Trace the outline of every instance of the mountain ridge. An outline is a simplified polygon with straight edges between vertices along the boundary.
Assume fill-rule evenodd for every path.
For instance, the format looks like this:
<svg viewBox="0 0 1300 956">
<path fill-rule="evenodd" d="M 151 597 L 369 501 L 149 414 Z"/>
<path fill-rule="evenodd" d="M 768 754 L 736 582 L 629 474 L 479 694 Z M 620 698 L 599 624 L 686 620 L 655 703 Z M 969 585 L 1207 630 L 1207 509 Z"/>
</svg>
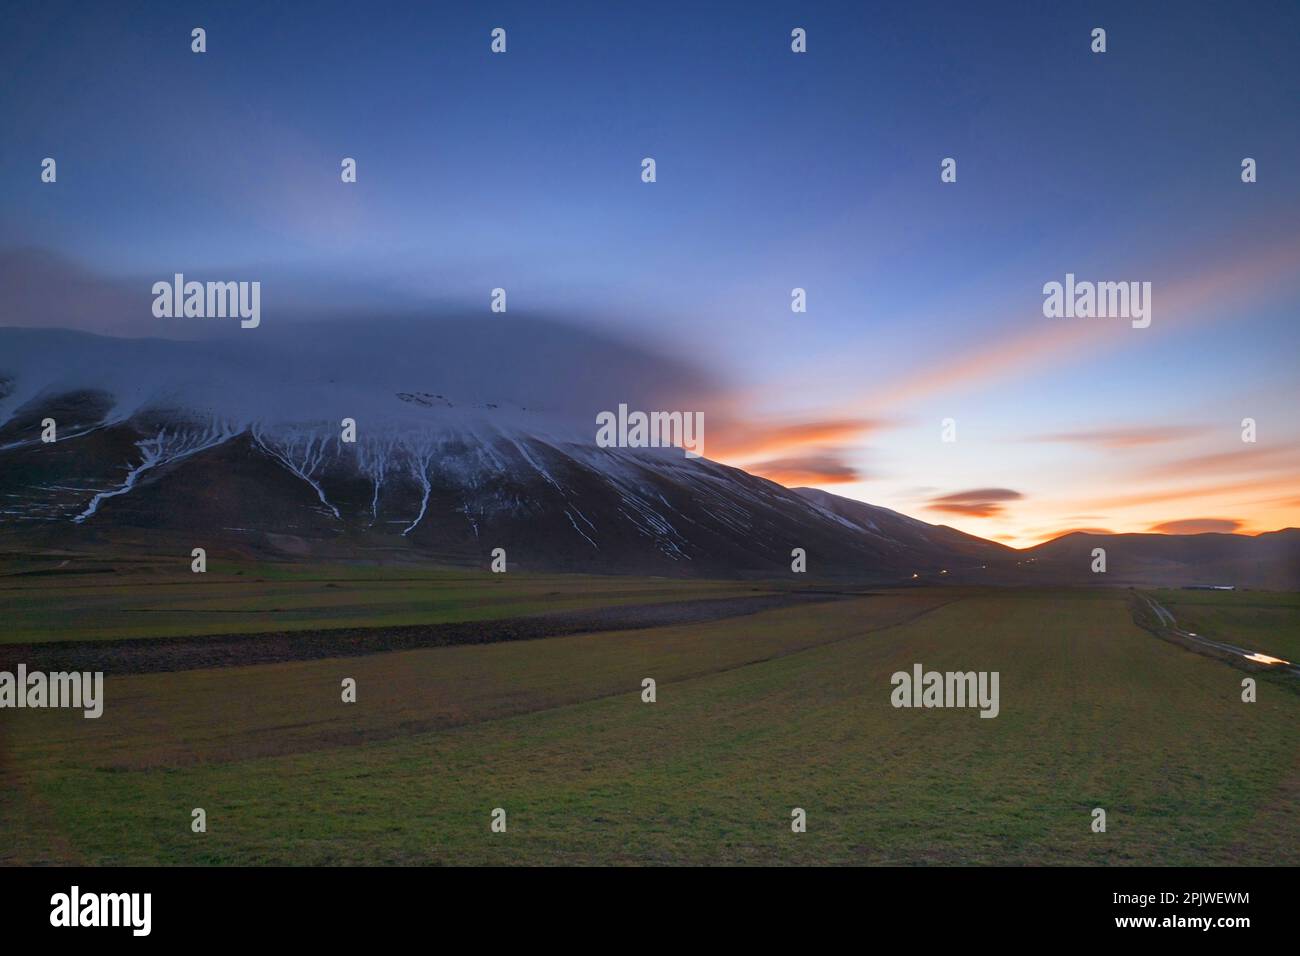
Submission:
<svg viewBox="0 0 1300 956">
<path fill-rule="evenodd" d="M 687 459 L 679 449 L 598 448 L 592 427 L 512 401 L 461 398 L 417 362 L 401 366 L 401 387 L 390 386 L 383 370 L 366 368 L 349 380 L 347 364 L 323 369 L 266 351 L 243 352 L 168 340 L 101 340 L 93 335 L 0 330 L 0 344 L 17 345 L 0 353 L 0 538 L 9 549 L 91 546 L 141 538 L 252 555 L 354 559 L 375 553 L 482 568 L 501 547 L 511 568 L 695 576 L 789 576 L 801 548 L 809 576 L 886 583 L 947 581 L 990 583 L 1200 583 L 1203 577 L 1256 586 L 1300 587 L 1299 532 L 1271 537 L 1071 534 L 1022 550 L 819 489 L 790 488 L 706 458 Z M 1093 546 L 1113 552 L 1105 579 L 1089 573 Z M 41 442 L 42 420 L 57 420 L 57 442 Z M 356 422 L 356 442 L 343 440 L 343 414 Z"/>
</svg>

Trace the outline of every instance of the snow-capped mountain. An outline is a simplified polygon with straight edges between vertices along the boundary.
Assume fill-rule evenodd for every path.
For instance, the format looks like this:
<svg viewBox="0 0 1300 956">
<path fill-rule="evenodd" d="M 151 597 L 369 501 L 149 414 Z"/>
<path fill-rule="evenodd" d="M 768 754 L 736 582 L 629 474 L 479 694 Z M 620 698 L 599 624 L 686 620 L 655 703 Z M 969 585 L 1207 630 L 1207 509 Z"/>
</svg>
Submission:
<svg viewBox="0 0 1300 956">
<path fill-rule="evenodd" d="M 182 543 L 301 555 L 358 556 L 397 552 L 460 564 L 482 565 L 495 547 L 506 548 L 511 567 L 701 575 L 789 573 L 793 548 L 805 549 L 810 574 L 889 580 L 995 559 L 1011 550 L 891 512 L 806 489 L 795 491 L 704 458 L 688 460 L 679 449 L 598 448 L 593 417 L 582 421 L 571 408 L 543 409 L 459 394 L 466 384 L 415 361 L 375 370 L 364 354 L 352 365 L 286 355 L 285 350 L 228 343 L 114 339 L 72 332 L 0 329 L 0 530 L 49 544 L 151 532 Z M 54 421 L 57 441 L 42 442 L 43 422 Z M 344 418 L 355 421 L 355 442 L 344 441 Z"/>
<path fill-rule="evenodd" d="M 405 328 L 389 322 L 366 337 L 352 325 L 260 337 L 185 341 L 109 338 L 65 330 L 0 329 L 0 550 L 93 548 L 115 555 L 125 547 L 304 558 L 419 560 L 485 568 L 495 548 L 505 548 L 510 569 L 709 576 L 789 576 L 794 549 L 804 549 L 809 578 L 844 578 L 867 582 L 944 581 L 1014 584 L 1190 584 L 1210 581 L 1260 587 L 1300 587 L 1300 530 L 1267 535 L 1121 535 L 1095 540 L 1070 536 L 1021 552 L 948 528 L 811 488 L 792 489 L 674 448 L 606 448 L 597 446 L 594 408 L 612 409 L 625 399 L 646 409 L 667 407 L 635 380 L 640 354 L 611 362 L 615 350 L 568 342 L 542 355 L 527 338 L 449 326 Z M 1099 543 L 1107 548 L 1112 568 L 1103 582 L 1090 572 L 1090 550 Z M 669 383 L 670 398 L 690 387 L 689 376 Z M 345 419 L 355 423 L 355 441 L 345 441 Z"/>
</svg>

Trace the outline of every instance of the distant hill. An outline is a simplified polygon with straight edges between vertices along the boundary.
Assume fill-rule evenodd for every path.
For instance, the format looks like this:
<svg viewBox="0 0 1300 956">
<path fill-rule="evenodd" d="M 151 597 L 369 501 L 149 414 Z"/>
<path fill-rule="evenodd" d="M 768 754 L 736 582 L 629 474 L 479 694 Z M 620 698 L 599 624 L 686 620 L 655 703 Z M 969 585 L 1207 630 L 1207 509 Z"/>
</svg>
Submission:
<svg viewBox="0 0 1300 956">
<path fill-rule="evenodd" d="M 1108 580 L 1113 583 L 1158 584 L 1178 587 L 1198 584 L 1285 589 L 1300 588 L 1300 529 L 1289 528 L 1253 536 L 1235 534 L 1209 533 L 1190 535 L 1132 534 L 1102 535 L 1078 531 L 1025 550 L 1022 555 L 1039 565 L 1032 572 L 1060 574 L 1071 568 L 1074 573 L 1065 579 L 1084 582 L 1096 576 L 1090 570 L 1092 550 L 1100 547 L 1106 550 Z"/>
</svg>

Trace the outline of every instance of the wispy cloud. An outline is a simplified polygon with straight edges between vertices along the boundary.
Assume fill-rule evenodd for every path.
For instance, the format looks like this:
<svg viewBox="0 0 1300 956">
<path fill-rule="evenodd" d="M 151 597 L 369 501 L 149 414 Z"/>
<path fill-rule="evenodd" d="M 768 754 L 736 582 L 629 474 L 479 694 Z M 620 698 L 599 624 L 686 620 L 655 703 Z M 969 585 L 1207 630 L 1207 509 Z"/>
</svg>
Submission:
<svg viewBox="0 0 1300 956">
<path fill-rule="evenodd" d="M 1107 350 L 1141 347 L 1151 340 L 1144 332 L 1101 322 L 1048 320 L 1036 313 L 1004 327 L 1001 334 L 992 334 L 946 361 L 928 363 L 922 370 L 902 375 L 865 396 L 862 403 L 871 408 L 894 407 L 932 395 L 1001 382 L 1016 372 L 1035 371 Z M 1245 236 L 1235 257 L 1204 263 L 1217 257 L 1211 251 L 1183 253 L 1186 261 L 1197 266 L 1183 266 L 1183 278 L 1162 284 L 1158 296 L 1158 323 L 1176 320 L 1183 333 L 1198 325 L 1224 321 L 1238 313 L 1243 301 L 1269 287 L 1273 280 L 1293 274 L 1295 261 L 1300 261 L 1300 239 L 1263 246 Z"/>
<path fill-rule="evenodd" d="M 1003 488 L 983 488 L 963 491 L 931 499 L 926 506 L 929 510 L 961 515 L 968 517 L 992 517 L 1002 514 L 1004 510 L 1003 502 L 1023 499 L 1021 492 Z"/>
<path fill-rule="evenodd" d="M 1221 483 L 1201 483 L 1189 486 L 1156 488 L 1105 497 L 1099 497 L 1088 504 L 1100 508 L 1117 508 L 1229 496 L 1238 499 L 1254 494 L 1265 493 L 1277 486 L 1272 482 L 1261 480 L 1242 481 Z"/>
<path fill-rule="evenodd" d="M 1300 449 L 1290 445 L 1272 446 L 1237 443 L 1231 451 L 1184 457 L 1155 466 L 1147 473 L 1153 476 L 1162 477 L 1192 474 L 1203 475 L 1207 473 L 1224 474 L 1254 474 L 1262 476 L 1268 473 L 1283 472 L 1300 473 Z"/>
<path fill-rule="evenodd" d="M 711 441 L 711 452 L 727 457 L 729 463 L 747 465 L 765 458 L 790 455 L 811 448 L 823 449 L 829 447 L 846 445 L 887 424 L 883 419 L 858 417 L 824 418 L 774 421 L 738 414 L 734 414 L 720 422 Z"/>
<path fill-rule="evenodd" d="M 1178 535 L 1183 535 L 1207 533 L 1231 533 L 1242 527 L 1243 522 L 1233 519 L 1199 518 L 1197 519 L 1185 519 L 1165 522 L 1151 526 L 1149 530 L 1156 533 Z"/>
<path fill-rule="evenodd" d="M 1035 436 L 1028 440 L 1036 442 L 1056 442 L 1119 449 L 1168 443 L 1202 435 L 1210 430 L 1205 426 L 1186 425 L 1181 426 L 1124 427 L 1106 428 L 1065 432 Z"/>
<path fill-rule="evenodd" d="M 754 463 L 747 470 L 787 486 L 831 484 L 842 484 L 861 480 L 865 477 L 856 468 L 846 463 L 835 451 L 826 451 L 821 453 L 781 458 Z"/>
</svg>

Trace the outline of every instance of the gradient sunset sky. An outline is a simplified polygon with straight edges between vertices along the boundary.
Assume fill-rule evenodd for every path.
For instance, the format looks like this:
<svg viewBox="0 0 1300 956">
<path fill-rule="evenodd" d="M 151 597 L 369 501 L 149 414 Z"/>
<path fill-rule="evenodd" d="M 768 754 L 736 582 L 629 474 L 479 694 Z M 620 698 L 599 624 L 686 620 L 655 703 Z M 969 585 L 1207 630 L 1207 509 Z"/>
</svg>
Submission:
<svg viewBox="0 0 1300 956">
<path fill-rule="evenodd" d="M 487 289 L 507 287 L 512 312 L 535 310 L 637 340 L 697 365 L 712 382 L 706 454 L 790 485 L 813 485 L 1022 547 L 1075 528 L 1116 531 L 1271 530 L 1300 523 L 1300 56 L 1300 7 L 1293 2 L 1134 4 L 917 3 L 573 4 L 173 4 L 155 13 L 128 5 L 36 4 L 12 15 L 0 45 L 7 81 L 0 90 L 0 248 L 49 250 L 101 276 L 283 275 L 326 307 L 344 282 L 356 302 L 474 303 L 488 323 Z M 1045 319 L 1042 286 L 1070 272 L 1082 279 L 1151 281 L 1154 319 L 1146 330 L 1119 319 Z M 508 54 L 489 54 L 490 29 L 508 30 Z M 59 160 L 57 186 L 38 181 L 43 157 Z M 357 158 L 359 182 L 339 183 L 341 157 Z M 809 53 L 790 53 L 791 28 L 807 29 Z M 190 53 L 192 27 L 207 29 L 208 53 Z M 958 182 L 939 182 L 942 158 L 957 158 Z M 1108 53 L 1090 52 L 1090 30 L 1107 29 Z M 808 313 L 791 313 L 790 290 L 807 289 Z M 1242 157 L 1257 160 L 1259 182 L 1241 183 Z M 658 182 L 639 181 L 644 156 L 656 158 Z M 940 441 L 942 419 L 957 420 L 957 442 Z M 1257 421 L 1258 442 L 1241 441 L 1241 420 Z M 0 324 L 32 324 L 32 315 L 0 314 Z"/>
</svg>

